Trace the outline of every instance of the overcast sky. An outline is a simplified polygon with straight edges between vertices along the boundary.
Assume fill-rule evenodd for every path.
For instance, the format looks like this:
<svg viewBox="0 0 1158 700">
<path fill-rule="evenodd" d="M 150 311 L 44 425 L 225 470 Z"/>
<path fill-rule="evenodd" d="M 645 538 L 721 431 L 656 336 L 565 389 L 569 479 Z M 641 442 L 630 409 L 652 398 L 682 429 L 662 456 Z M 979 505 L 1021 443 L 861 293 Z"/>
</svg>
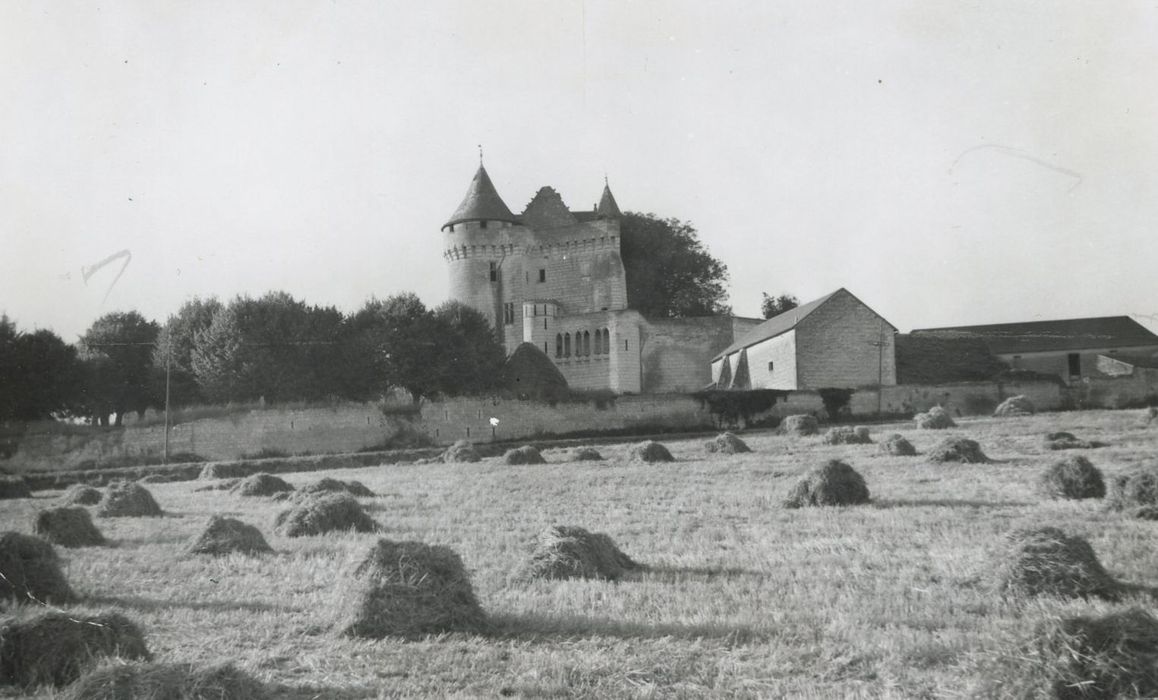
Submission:
<svg viewBox="0 0 1158 700">
<path fill-rule="evenodd" d="M 484 147 L 487 169 L 506 204 L 519 213 L 541 185 L 553 185 L 573 210 L 597 202 L 605 171 L 621 208 L 689 220 L 730 271 L 731 302 L 739 315 L 758 315 L 761 291 L 794 293 L 804 301 L 845 286 L 905 332 L 914 327 L 1133 313 L 1158 314 L 1158 7 L 1152 2 L 670 2 L 182 2 L 158 0 L 104 3 L 3 0 L 0 14 L 0 307 L 24 329 L 49 327 L 71 342 L 102 312 L 134 309 L 160 322 L 189 298 L 284 290 L 305 301 L 354 311 L 369 297 L 414 290 L 431 306 L 448 294 L 439 228 L 460 202 Z"/>
</svg>

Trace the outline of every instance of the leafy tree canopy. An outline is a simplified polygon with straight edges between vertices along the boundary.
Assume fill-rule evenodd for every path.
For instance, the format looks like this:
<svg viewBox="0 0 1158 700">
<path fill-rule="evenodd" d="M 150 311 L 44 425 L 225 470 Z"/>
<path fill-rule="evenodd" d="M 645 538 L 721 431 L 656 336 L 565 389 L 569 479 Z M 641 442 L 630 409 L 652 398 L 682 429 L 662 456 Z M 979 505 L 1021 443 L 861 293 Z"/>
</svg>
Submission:
<svg viewBox="0 0 1158 700">
<path fill-rule="evenodd" d="M 628 212 L 621 219 L 621 254 L 626 275 L 628 306 L 651 318 L 669 318 L 723 314 L 730 314 L 725 285 L 728 279 L 727 267 L 706 250 L 692 225 L 674 218 L 662 219 L 652 214 Z"/>
<path fill-rule="evenodd" d="M 766 293 L 762 293 L 763 298 L 761 307 L 764 319 L 768 319 L 792 309 L 798 307 L 800 303 L 798 298 L 793 295 L 787 294 L 782 294 L 779 296 L 771 296 Z"/>
<path fill-rule="evenodd" d="M 0 422 L 13 420 L 26 421 L 50 418 L 54 413 L 63 412 L 72 407 L 79 393 L 81 374 L 76 349 L 48 330 L 39 330 L 29 333 L 19 332 L 15 324 L 5 315 L 0 315 L 0 412 Z"/>
<path fill-rule="evenodd" d="M 104 425 L 110 413 L 116 413 L 116 424 L 120 425 L 124 414 L 128 411 L 143 412 L 150 404 L 157 404 L 155 376 L 152 371 L 152 357 L 159 330 L 157 324 L 146 319 L 136 311 L 107 313 L 96 320 L 80 339 L 80 357 L 84 360 L 86 377 L 83 401 L 87 413 Z"/>
</svg>

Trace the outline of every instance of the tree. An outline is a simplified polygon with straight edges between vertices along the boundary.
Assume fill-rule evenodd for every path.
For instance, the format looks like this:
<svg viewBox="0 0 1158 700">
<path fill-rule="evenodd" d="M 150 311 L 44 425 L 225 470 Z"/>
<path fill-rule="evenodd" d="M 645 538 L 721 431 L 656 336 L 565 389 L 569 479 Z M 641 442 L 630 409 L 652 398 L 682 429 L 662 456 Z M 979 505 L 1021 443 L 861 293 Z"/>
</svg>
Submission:
<svg viewBox="0 0 1158 700">
<path fill-rule="evenodd" d="M 81 338 L 80 353 L 85 365 L 86 377 L 83 403 L 89 415 L 102 425 L 106 425 L 109 413 L 116 413 L 116 425 L 121 425 L 124 414 L 131 410 L 142 414 L 147 407 L 158 403 L 152 368 L 152 357 L 159 329 L 156 323 L 147 320 L 136 311 L 108 313 L 97 319 Z"/>
<path fill-rule="evenodd" d="M 673 218 L 661 219 L 652 214 L 628 212 L 621 219 L 621 255 L 626 275 L 628 306 L 651 318 L 670 318 L 731 313 L 725 288 L 728 277 L 727 267 L 707 252 L 692 225 Z"/>
<path fill-rule="evenodd" d="M 153 358 L 154 366 L 162 372 L 169 366 L 171 403 L 178 406 L 198 403 L 206 399 L 199 386 L 193 369 L 192 358 L 197 333 L 205 331 L 211 325 L 216 314 L 224 307 L 215 297 L 204 300 L 194 298 L 183 304 L 175 314 L 171 315 L 165 325 L 160 330 Z"/>
<path fill-rule="evenodd" d="M 764 319 L 768 319 L 799 306 L 799 299 L 793 295 L 787 294 L 783 294 L 777 297 L 762 293 L 763 298 L 761 307 Z"/>
<path fill-rule="evenodd" d="M 435 363 L 438 377 L 435 383 L 439 393 L 449 396 L 486 394 L 498 387 L 500 373 L 506 358 L 505 348 L 498 341 L 494 330 L 487 318 L 473 308 L 457 301 L 448 301 L 436 308 L 433 313 L 434 327 L 438 341 Z"/>
<path fill-rule="evenodd" d="M 31 333 L 21 333 L 7 316 L 0 315 L 0 388 L 0 422 L 13 420 L 27 421 L 51 418 L 55 413 L 67 411 L 75 402 L 81 377 L 77 350 L 49 330 L 38 330 Z"/>
</svg>

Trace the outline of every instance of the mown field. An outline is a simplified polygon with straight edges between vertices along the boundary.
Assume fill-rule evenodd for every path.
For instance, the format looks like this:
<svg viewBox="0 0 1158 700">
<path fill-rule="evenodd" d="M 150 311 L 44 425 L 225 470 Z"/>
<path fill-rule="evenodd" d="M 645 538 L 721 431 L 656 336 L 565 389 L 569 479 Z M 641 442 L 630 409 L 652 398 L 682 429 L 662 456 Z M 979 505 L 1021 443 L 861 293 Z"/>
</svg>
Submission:
<svg viewBox="0 0 1158 700">
<path fill-rule="evenodd" d="M 873 438 L 899 430 L 923 453 L 948 435 L 975 438 L 994 462 L 986 465 L 938 465 L 918 457 L 887 457 L 873 445 L 824 446 L 819 437 L 745 436 L 754 454 L 727 456 L 705 454 L 701 440 L 666 442 L 678 460 L 675 464 L 635 464 L 626 460 L 627 445 L 600 446 L 607 461 L 514 467 L 493 459 L 474 464 L 375 467 L 323 474 L 359 480 L 379 495 L 361 500 L 384 533 L 296 538 L 275 536 L 271 522 L 283 505 L 268 499 L 192 490 L 203 482 L 147 484 L 168 515 L 162 518 L 95 519 L 115 547 L 60 550 L 69 580 L 86 601 L 79 609 L 120 610 L 141 624 L 157 660 L 205 663 L 233 661 L 287 697 L 360 698 L 407 696 L 510 697 L 958 697 L 968 695 L 990 657 L 1030 634 L 1036 622 L 1056 615 L 1099 614 L 1136 605 L 1156 610 L 1147 587 L 1158 586 L 1158 524 L 1107 511 L 1100 501 L 1050 501 L 1038 494 L 1034 484 L 1045 466 L 1064 455 L 1041 446 L 1046 431 L 1067 430 L 1109 446 L 1083 452 L 1108 478 L 1156 457 L 1158 426 L 1148 427 L 1135 410 L 960 420 L 957 429 L 918 432 L 909 424 L 873 426 Z M 378 537 L 446 545 L 460 553 L 494 629 L 486 635 L 451 634 L 414 642 L 351 640 L 331 633 L 334 594 L 345 570 Z M 992 586 L 991 571 L 1007 530 L 1024 524 L 1054 525 L 1087 538 L 1110 574 L 1138 588 L 1118 603 L 1002 597 Z M 519 576 L 536 533 L 553 524 L 571 524 L 606 533 L 648 570 L 618 583 L 586 581 L 528 581 Z M 873 503 L 859 507 L 785 509 L 780 502 L 801 473 L 829 458 L 844 459 L 866 478 Z M 191 557 L 180 552 L 212 513 L 229 515 L 259 526 L 277 553 L 265 556 Z M 59 492 L 38 492 L 33 499 L 0 501 L 0 529 L 30 532 L 34 512 L 53 503 Z M 296 486 L 318 479 L 319 472 L 283 475 Z"/>
</svg>

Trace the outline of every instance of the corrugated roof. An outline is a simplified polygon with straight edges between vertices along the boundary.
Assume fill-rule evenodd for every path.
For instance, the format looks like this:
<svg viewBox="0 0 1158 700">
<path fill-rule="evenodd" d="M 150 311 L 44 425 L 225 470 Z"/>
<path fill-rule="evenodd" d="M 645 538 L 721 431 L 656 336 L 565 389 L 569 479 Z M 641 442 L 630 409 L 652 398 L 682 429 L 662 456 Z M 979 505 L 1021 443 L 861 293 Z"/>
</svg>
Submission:
<svg viewBox="0 0 1158 700">
<path fill-rule="evenodd" d="M 1105 317 L 935 328 L 914 330 L 913 334 L 933 334 L 952 337 L 975 337 L 983 339 L 994 354 L 1008 354 L 1121 347 L 1158 346 L 1158 337 L 1128 316 Z"/>
<path fill-rule="evenodd" d="M 609 186 L 606 181 L 599 204 L 597 205 L 596 212 L 600 218 L 620 218 L 622 214 L 609 188 Z"/>
<path fill-rule="evenodd" d="M 751 330 L 741 338 L 716 355 L 714 360 L 755 344 L 782 334 L 794 328 L 800 320 L 806 317 L 836 294 L 844 289 L 834 292 L 773 317 L 765 321 Z"/>
<path fill-rule="evenodd" d="M 471 182 L 467 192 L 461 203 L 444 226 L 448 226 L 465 221 L 486 220 L 506 221 L 513 223 L 519 223 L 517 219 L 498 194 L 484 167 L 480 165 Z"/>
</svg>

